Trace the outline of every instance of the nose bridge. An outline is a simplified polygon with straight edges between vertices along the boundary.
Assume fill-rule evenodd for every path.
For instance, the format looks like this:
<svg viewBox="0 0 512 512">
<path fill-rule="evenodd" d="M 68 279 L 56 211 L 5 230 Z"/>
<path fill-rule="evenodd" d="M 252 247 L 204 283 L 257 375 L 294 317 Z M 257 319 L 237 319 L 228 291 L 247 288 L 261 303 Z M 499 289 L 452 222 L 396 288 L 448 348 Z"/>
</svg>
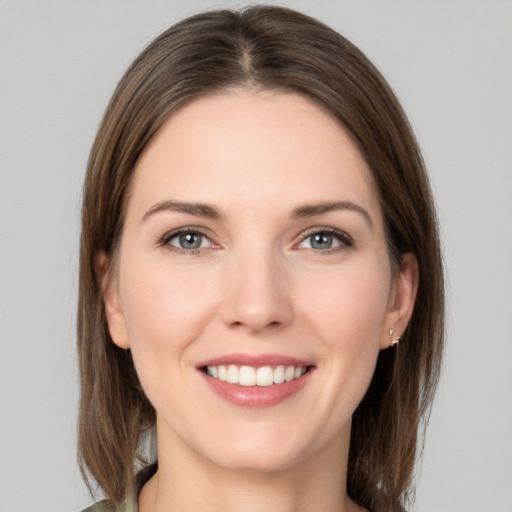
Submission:
<svg viewBox="0 0 512 512">
<path fill-rule="evenodd" d="M 232 256 L 227 275 L 229 295 L 226 299 L 225 320 L 231 325 L 244 326 L 249 330 L 255 332 L 270 327 L 282 326 L 289 322 L 291 315 L 291 304 L 289 300 L 286 274 L 282 259 L 269 243 L 251 243 L 237 249 Z"/>
</svg>

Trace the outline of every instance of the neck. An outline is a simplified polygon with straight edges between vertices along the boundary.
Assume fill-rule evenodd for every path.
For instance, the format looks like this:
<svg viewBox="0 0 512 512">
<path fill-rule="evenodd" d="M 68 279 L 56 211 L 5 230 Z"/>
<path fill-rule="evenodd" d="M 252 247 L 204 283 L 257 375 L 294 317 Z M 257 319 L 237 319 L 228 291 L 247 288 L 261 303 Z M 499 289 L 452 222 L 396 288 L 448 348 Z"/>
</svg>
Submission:
<svg viewBox="0 0 512 512">
<path fill-rule="evenodd" d="M 158 471 L 144 487 L 139 498 L 139 512 L 163 512 L 171 510 L 182 512 L 202 511 L 215 512 L 304 512 L 313 510 L 321 512 L 350 512 L 361 510 L 346 496 L 346 471 L 348 458 L 349 432 L 341 435 L 324 449 L 297 461 L 289 467 L 264 471 L 227 469 L 215 464 L 175 439 L 170 443 L 158 436 L 159 446 L 158 452 L 159 464 Z"/>
</svg>

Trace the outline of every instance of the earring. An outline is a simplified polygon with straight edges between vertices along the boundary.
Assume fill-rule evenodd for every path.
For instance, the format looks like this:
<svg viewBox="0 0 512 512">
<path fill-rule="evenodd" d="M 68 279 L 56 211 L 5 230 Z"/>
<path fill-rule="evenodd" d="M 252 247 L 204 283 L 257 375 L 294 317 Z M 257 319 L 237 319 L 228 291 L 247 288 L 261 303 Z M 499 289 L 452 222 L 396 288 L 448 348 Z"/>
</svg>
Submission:
<svg viewBox="0 0 512 512">
<path fill-rule="evenodd" d="M 389 330 L 390 346 L 395 346 L 400 342 L 401 338 L 400 336 L 397 337 L 393 339 L 393 336 L 394 330 L 392 329 Z"/>
</svg>

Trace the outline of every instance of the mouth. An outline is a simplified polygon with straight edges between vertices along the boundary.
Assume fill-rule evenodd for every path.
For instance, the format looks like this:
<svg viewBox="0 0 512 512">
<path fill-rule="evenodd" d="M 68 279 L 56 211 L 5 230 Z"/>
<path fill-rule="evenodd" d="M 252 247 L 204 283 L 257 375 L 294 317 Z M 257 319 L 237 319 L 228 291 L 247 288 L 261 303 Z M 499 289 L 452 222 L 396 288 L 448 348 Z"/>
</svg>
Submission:
<svg viewBox="0 0 512 512">
<path fill-rule="evenodd" d="M 251 386 L 266 387 L 278 385 L 298 379 L 304 375 L 314 367 L 310 366 L 292 366 L 294 365 L 260 366 L 236 365 L 234 364 L 224 365 L 210 365 L 199 367 L 207 376 L 220 381 L 247 387 Z"/>
<path fill-rule="evenodd" d="M 212 391 L 220 397 L 233 405 L 252 408 L 270 407 L 279 404 L 296 394 L 307 385 L 316 367 L 313 363 L 290 357 L 273 354 L 254 356 L 243 354 L 233 354 L 202 362 L 197 367 L 205 382 Z"/>
</svg>

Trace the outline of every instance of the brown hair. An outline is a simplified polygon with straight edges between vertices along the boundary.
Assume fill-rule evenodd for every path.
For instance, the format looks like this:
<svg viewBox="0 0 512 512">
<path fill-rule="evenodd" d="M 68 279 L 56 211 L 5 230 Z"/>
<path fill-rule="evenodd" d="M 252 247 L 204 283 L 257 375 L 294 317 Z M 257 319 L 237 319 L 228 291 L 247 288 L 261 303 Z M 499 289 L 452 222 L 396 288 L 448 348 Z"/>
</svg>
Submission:
<svg viewBox="0 0 512 512">
<path fill-rule="evenodd" d="M 117 503 L 132 487 L 136 468 L 144 463 L 142 449 L 145 434 L 155 424 L 155 412 L 140 387 L 129 351 L 120 350 L 111 340 L 105 319 L 101 286 L 95 264 L 100 253 L 114 256 L 122 233 L 124 205 L 135 164 L 148 142 L 176 109 L 195 98 L 234 87 L 289 90 L 304 94 L 332 114 L 350 133 L 373 173 L 386 223 L 390 260 L 400 266 L 400 255 L 412 251 L 419 263 L 419 287 L 413 315 L 398 347 L 380 352 L 375 373 L 366 395 L 353 416 L 347 487 L 350 498 L 373 511 L 402 510 L 408 501 L 422 420 L 427 418 L 439 374 L 444 334 L 443 274 L 436 217 L 424 163 L 408 121 L 390 87 L 364 54 L 339 34 L 314 19 L 285 8 L 258 6 L 238 11 L 225 10 L 200 14 L 174 25 L 150 44 L 133 63 L 121 80 L 106 111 L 91 152 L 83 195 L 78 318 L 78 343 L 81 385 L 79 424 L 79 460 L 84 476 L 89 472 L 109 497 Z"/>
</svg>

